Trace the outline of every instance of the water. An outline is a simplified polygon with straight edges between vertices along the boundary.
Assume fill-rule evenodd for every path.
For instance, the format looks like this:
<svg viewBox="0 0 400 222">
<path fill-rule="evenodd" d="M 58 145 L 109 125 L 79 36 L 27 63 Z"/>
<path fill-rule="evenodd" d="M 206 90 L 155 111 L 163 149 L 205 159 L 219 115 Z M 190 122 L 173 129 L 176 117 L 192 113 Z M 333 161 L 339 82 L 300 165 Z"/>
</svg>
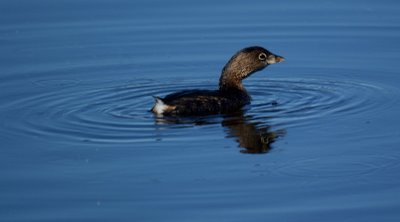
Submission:
<svg viewBox="0 0 400 222">
<path fill-rule="evenodd" d="M 322 218 L 327 221 L 397 221 L 400 216 L 400 127 L 399 111 L 400 3 L 393 1 L 382 3 L 374 1 L 257 1 L 251 4 L 237 1 L 168 2 L 162 1 L 21 1 L 0 2 L 0 143 L 0 221 L 316 221 Z M 178 90 L 195 88 L 216 89 L 220 70 L 234 52 L 249 45 L 261 45 L 286 58 L 285 62 L 271 66 L 246 80 L 245 85 L 253 98 L 252 104 L 236 115 L 221 115 L 193 118 L 157 118 L 148 111 L 153 103 L 152 95 L 162 96 Z"/>
</svg>

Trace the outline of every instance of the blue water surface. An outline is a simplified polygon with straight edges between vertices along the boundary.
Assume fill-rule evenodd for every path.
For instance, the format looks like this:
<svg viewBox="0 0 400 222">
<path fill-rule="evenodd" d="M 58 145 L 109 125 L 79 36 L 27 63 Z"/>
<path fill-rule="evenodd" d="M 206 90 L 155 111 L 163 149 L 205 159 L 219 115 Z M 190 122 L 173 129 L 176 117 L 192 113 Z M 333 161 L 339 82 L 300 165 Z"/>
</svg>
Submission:
<svg viewBox="0 0 400 222">
<path fill-rule="evenodd" d="M 167 1 L 17 0 L 2 0 L 0 7 L 0 221 L 308 221 L 399 221 L 400 215 L 400 81 L 400 1 L 394 1 L 258 1 Z M 221 68 L 236 51 L 250 45 L 259 45 L 287 58 L 285 62 L 273 65 L 245 80 L 244 84 L 253 98 L 252 104 L 236 114 L 174 119 L 153 116 L 149 110 L 153 104 L 153 95 L 164 96 L 174 91 L 193 88 L 216 89 Z"/>
</svg>

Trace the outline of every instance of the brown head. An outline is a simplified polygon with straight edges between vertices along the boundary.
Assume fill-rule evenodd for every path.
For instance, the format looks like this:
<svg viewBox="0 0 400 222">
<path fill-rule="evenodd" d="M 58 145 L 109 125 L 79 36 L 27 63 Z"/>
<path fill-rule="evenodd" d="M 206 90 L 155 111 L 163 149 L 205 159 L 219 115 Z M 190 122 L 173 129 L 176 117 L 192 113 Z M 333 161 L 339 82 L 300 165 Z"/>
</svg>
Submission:
<svg viewBox="0 0 400 222">
<path fill-rule="evenodd" d="M 228 62 L 224 67 L 220 79 L 219 86 L 221 90 L 232 88 L 236 88 L 244 90 L 241 81 L 255 72 L 259 71 L 272 64 L 284 61 L 284 58 L 276 55 L 261 47 L 256 46 L 245 48 L 236 53 Z"/>
</svg>

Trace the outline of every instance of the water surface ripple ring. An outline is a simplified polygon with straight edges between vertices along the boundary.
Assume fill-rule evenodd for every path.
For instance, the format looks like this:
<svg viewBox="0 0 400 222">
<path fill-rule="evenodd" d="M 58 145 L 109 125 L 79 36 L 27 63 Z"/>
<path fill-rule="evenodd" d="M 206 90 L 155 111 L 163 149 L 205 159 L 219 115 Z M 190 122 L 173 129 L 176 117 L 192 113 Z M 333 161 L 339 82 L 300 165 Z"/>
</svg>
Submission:
<svg viewBox="0 0 400 222">
<path fill-rule="evenodd" d="M 216 86 L 207 82 L 179 81 L 160 84 L 156 81 L 143 79 L 101 88 L 88 87 L 77 85 L 54 90 L 54 87 L 49 87 L 47 92 L 21 99 L 6 105 L 8 111 L 18 113 L 20 122 L 13 125 L 11 131 L 33 136 L 45 138 L 52 136 L 60 137 L 61 140 L 72 142 L 123 143 L 128 143 L 144 141 L 154 141 L 159 136 L 160 130 L 166 127 L 157 125 L 154 116 L 148 111 L 153 103 L 153 94 L 162 96 L 174 91 L 190 88 L 201 88 L 212 89 Z M 326 115 L 348 115 L 366 112 L 373 112 L 387 93 L 380 87 L 360 82 L 356 82 L 316 79 L 254 79 L 246 80 L 245 84 L 253 99 L 251 106 L 247 108 L 246 114 L 252 117 L 254 121 L 268 121 L 285 128 L 306 124 L 307 120 Z M 171 129 L 163 131 L 162 136 L 171 139 L 185 138 L 191 134 L 190 130 L 180 130 L 181 126 L 167 126 Z"/>
</svg>

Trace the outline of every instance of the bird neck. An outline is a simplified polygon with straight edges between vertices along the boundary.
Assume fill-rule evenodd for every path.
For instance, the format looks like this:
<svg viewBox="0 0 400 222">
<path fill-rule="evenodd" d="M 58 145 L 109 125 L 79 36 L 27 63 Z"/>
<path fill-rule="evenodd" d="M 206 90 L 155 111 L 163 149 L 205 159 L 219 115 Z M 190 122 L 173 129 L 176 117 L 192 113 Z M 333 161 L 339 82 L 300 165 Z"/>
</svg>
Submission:
<svg viewBox="0 0 400 222">
<path fill-rule="evenodd" d="M 233 89 L 238 90 L 245 91 L 245 89 L 241 81 L 241 80 L 234 79 L 223 77 L 225 76 L 221 76 L 219 83 L 219 89 L 222 90 L 229 90 Z"/>
<path fill-rule="evenodd" d="M 246 76 L 246 73 L 243 73 L 243 71 L 238 71 L 240 70 L 230 68 L 228 65 L 223 68 L 219 81 L 219 89 L 222 90 L 234 89 L 244 91 L 246 91 L 242 84 L 243 75 L 244 76 Z"/>
</svg>

